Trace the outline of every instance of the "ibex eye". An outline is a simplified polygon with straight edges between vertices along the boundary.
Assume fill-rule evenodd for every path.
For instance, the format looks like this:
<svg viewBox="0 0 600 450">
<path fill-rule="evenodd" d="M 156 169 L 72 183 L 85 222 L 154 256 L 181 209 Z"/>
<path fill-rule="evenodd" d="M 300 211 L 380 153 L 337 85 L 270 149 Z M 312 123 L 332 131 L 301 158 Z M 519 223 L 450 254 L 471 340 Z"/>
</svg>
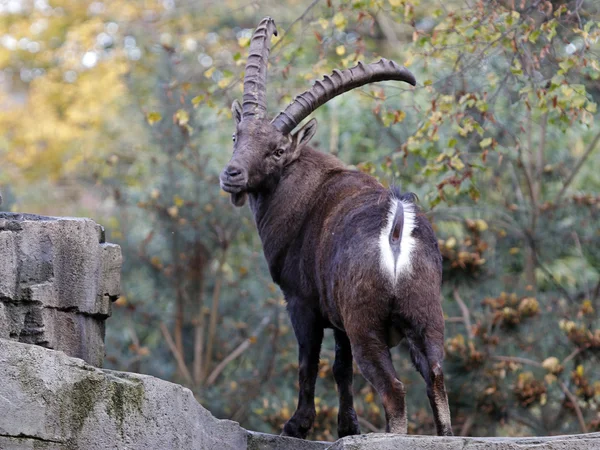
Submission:
<svg viewBox="0 0 600 450">
<path fill-rule="evenodd" d="M 236 140 L 236 137 L 235 132 L 232 136 L 232 140 L 235 144 Z"/>
<path fill-rule="evenodd" d="M 284 151 L 284 149 L 277 149 L 273 154 L 276 159 L 278 159 L 283 155 Z"/>
</svg>

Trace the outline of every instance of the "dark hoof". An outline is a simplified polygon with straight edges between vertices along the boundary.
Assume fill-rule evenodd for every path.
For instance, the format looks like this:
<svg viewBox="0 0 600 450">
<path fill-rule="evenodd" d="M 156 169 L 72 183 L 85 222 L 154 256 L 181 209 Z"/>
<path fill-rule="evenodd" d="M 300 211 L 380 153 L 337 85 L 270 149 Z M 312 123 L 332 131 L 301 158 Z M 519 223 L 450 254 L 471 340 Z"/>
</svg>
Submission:
<svg viewBox="0 0 600 450">
<path fill-rule="evenodd" d="M 305 439 L 314 422 L 314 418 L 304 417 L 301 418 L 294 416 L 285 424 L 281 436 L 288 436 L 303 439 Z"/>
<path fill-rule="evenodd" d="M 361 433 L 356 414 L 353 410 L 352 413 L 344 417 L 338 417 L 338 438 L 342 438 L 346 436 L 355 435 L 360 435 Z"/>
<path fill-rule="evenodd" d="M 360 429 L 357 424 L 356 426 L 342 427 L 338 427 L 338 438 L 340 439 L 347 436 L 357 435 L 361 435 Z"/>
</svg>

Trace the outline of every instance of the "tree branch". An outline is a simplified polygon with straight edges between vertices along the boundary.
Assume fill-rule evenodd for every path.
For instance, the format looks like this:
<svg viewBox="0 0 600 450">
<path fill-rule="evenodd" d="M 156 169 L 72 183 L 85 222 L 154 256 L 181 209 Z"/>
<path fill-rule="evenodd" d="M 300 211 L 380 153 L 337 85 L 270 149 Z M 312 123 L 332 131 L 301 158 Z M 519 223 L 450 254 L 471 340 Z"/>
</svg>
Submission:
<svg viewBox="0 0 600 450">
<path fill-rule="evenodd" d="M 460 296 L 456 287 L 453 287 L 453 295 L 460 308 L 462 313 L 463 319 L 467 332 L 469 339 L 474 339 L 474 335 L 470 318 L 470 313 L 468 308 Z"/>
<path fill-rule="evenodd" d="M 358 417 L 358 420 L 359 424 L 365 427 L 371 431 L 371 432 L 380 433 L 384 432 L 384 430 L 376 427 L 375 425 L 365 419 L 361 417 Z"/>
<path fill-rule="evenodd" d="M 208 386 L 212 385 L 227 365 L 241 355 L 245 351 L 249 348 L 252 342 L 252 338 L 258 336 L 271 320 L 271 316 L 266 316 L 260 323 L 249 338 L 246 339 L 224 359 L 219 363 L 208 377 L 205 385 Z"/>
<path fill-rule="evenodd" d="M 219 263 L 216 275 L 216 279 L 214 289 L 213 288 L 212 305 L 210 315 L 207 345 L 205 354 L 205 358 L 203 366 L 203 371 L 205 375 L 209 372 L 215 340 L 216 330 L 216 326 L 218 315 L 218 308 L 223 276 L 223 267 L 225 263 L 227 252 L 227 247 L 224 247 Z"/>
<path fill-rule="evenodd" d="M 536 361 L 530 359 L 519 357 L 497 356 L 492 356 L 492 359 L 504 362 L 510 362 L 522 364 L 529 365 L 537 367 L 543 367 L 542 364 Z"/>
<path fill-rule="evenodd" d="M 600 132 L 595 136 L 585 152 L 581 157 L 572 171 L 567 180 L 564 184 L 561 190 L 556 197 L 554 203 L 558 203 L 561 198 L 564 194 L 571 183 L 583 165 L 586 160 L 595 149 L 597 144 L 600 139 Z"/>
<path fill-rule="evenodd" d="M 304 19 L 304 18 L 310 11 L 320 0 L 313 0 L 308 6 L 302 14 L 293 21 L 281 35 L 281 39 L 272 46 L 271 51 L 272 53 L 274 49 L 278 47 L 279 43 L 283 41 L 283 38 L 287 37 L 288 34 L 293 26 L 300 21 Z"/>
<path fill-rule="evenodd" d="M 558 383 L 564 393 L 568 398 L 573 405 L 580 425 L 580 427 L 583 433 L 587 433 L 587 427 L 580 407 L 577 402 L 577 398 L 573 395 L 562 381 L 558 379 Z"/>
<path fill-rule="evenodd" d="M 176 361 L 179 370 L 186 380 L 189 386 L 193 386 L 193 380 L 182 356 L 180 352 L 178 351 L 174 341 L 166 326 L 163 322 L 160 322 L 160 328 L 163 335 Z"/>
</svg>

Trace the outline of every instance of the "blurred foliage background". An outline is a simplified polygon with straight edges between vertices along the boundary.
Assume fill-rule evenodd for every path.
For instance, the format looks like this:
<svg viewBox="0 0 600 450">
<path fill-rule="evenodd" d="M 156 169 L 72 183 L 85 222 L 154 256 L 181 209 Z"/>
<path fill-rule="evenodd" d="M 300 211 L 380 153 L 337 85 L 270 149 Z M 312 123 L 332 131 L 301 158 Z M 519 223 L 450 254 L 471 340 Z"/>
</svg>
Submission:
<svg viewBox="0 0 600 450">
<path fill-rule="evenodd" d="M 333 70 L 385 57 L 410 67 L 419 81 L 417 88 L 391 83 L 371 85 L 330 102 L 316 113 L 320 126 L 315 140 L 322 151 L 334 153 L 350 165 L 417 194 L 436 228 L 444 258 L 444 310 L 447 316 L 446 371 L 455 435 L 539 435 L 600 431 L 600 327 L 597 314 L 600 309 L 600 126 L 596 106 L 600 98 L 600 4 L 595 0 L 291 0 L 283 2 L 268 0 L 0 0 L 0 188 L 5 199 L 2 209 L 45 214 L 89 216 L 105 226 L 110 240 L 121 245 L 124 253 L 123 290 L 107 328 L 107 367 L 151 374 L 186 385 L 217 417 L 234 419 L 249 429 L 278 433 L 295 408 L 297 350 L 280 291 L 271 283 L 250 212 L 233 208 L 219 189 L 217 174 L 230 157 L 233 126 L 229 109 L 232 99 L 241 97 L 241 82 L 250 34 L 262 16 L 274 16 L 281 34 L 273 40 L 268 95 L 273 115 L 313 80 Z M 328 334 L 323 347 L 317 390 L 317 420 L 311 438 L 336 439 L 337 396 L 332 374 L 334 340 Z M 405 347 L 393 351 L 399 375 L 408 388 L 409 433 L 434 433 L 424 384 L 410 365 Z M 356 370 L 356 405 L 363 433 L 384 428 L 383 412 L 376 394 Z"/>
</svg>

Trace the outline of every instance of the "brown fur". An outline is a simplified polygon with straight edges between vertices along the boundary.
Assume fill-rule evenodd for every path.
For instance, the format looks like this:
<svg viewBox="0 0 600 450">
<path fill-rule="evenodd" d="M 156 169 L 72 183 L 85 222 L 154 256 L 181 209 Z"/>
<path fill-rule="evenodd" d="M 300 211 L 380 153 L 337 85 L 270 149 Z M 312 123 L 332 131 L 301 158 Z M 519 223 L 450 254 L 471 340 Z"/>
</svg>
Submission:
<svg viewBox="0 0 600 450">
<path fill-rule="evenodd" d="M 372 177 L 346 168 L 337 158 L 317 151 L 306 145 L 316 130 L 316 120 L 312 120 L 293 135 L 282 134 L 266 120 L 242 120 L 239 104 L 234 102 L 233 111 L 237 123 L 233 157 L 221 176 L 221 187 L 231 194 L 233 203 L 240 207 L 248 196 L 273 280 L 281 287 L 286 299 L 291 320 L 299 345 L 299 378 L 300 390 L 297 411 L 284 427 L 283 434 L 305 438 L 315 418 L 314 393 L 323 329 L 333 328 L 336 341 L 336 356 L 333 369 L 340 399 L 338 422 L 338 436 L 360 433 L 352 398 L 352 354 L 365 377 L 380 394 L 386 414 L 388 432 L 406 433 L 405 389 L 395 373 L 389 350 L 396 337 L 407 339 L 414 364 L 426 381 L 438 434 L 451 435 L 450 417 L 442 373 L 444 322 L 440 301 L 441 273 L 441 257 L 433 231 L 427 219 L 419 212 L 413 234 L 418 244 L 412 254 L 412 271 L 401 275 L 395 284 L 381 268 L 379 237 L 394 198 L 411 203 L 413 196 L 385 188 Z"/>
</svg>

